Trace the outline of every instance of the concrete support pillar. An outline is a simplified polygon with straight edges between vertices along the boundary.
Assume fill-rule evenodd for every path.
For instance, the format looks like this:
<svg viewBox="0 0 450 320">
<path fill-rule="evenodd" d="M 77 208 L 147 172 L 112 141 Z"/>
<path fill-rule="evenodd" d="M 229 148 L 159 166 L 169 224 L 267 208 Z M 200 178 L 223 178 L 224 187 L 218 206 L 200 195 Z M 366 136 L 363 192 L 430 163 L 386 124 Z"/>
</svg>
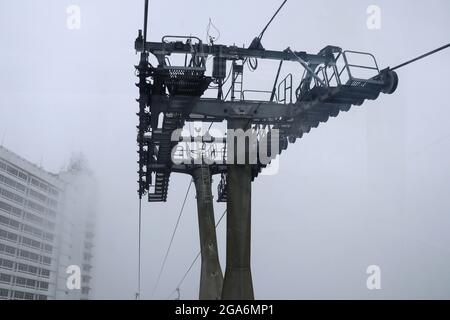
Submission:
<svg viewBox="0 0 450 320">
<path fill-rule="evenodd" d="M 223 283 L 223 274 L 220 265 L 218 254 L 217 242 L 211 185 L 211 174 L 208 166 L 200 166 L 193 171 L 193 177 L 196 189 L 197 197 L 198 221 L 199 225 L 201 256 L 201 272 L 199 296 L 199 300 L 217 300 L 221 298 L 222 287 Z"/>
<path fill-rule="evenodd" d="M 227 225 L 226 268 L 222 294 L 222 300 L 253 300 L 254 296 L 250 263 L 251 249 L 251 166 L 247 164 L 232 164 L 228 165 L 227 178 Z M 228 128 L 233 129 L 241 128 L 245 130 L 248 121 L 229 121 Z M 243 150 L 235 150 L 234 155 L 238 152 Z M 248 144 L 245 151 L 248 154 Z"/>
</svg>

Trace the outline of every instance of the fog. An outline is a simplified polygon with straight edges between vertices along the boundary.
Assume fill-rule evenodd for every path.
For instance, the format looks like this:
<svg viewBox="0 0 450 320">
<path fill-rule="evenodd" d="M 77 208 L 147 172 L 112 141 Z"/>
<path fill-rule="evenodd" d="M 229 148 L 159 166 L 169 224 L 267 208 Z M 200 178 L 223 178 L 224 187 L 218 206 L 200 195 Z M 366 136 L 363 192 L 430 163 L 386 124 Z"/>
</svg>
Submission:
<svg viewBox="0 0 450 320">
<path fill-rule="evenodd" d="M 396 92 L 365 103 L 314 129 L 281 155 L 279 174 L 258 177 L 253 185 L 252 204 L 252 269 L 256 299 L 371 299 L 450 298 L 450 154 L 449 103 L 445 97 L 450 85 L 450 51 L 444 51 L 399 70 L 400 83 Z M 84 153 L 98 181 L 99 197 L 92 297 L 98 299 L 133 299 L 137 290 L 138 220 L 136 130 L 138 106 L 134 99 L 138 96 L 134 66 L 139 60 L 133 49 L 138 29 L 142 28 L 144 1 L 71 0 L 11 1 L 0 1 L 0 139 L 6 148 L 54 173 L 65 166 L 74 152 Z M 266 33 L 262 42 L 265 48 L 283 50 L 288 46 L 295 50 L 316 53 L 327 45 L 374 53 L 381 67 L 394 66 L 449 42 L 450 2 L 445 0 L 414 1 L 360 0 L 307 2 L 290 0 Z M 199 250 L 195 193 L 191 190 L 160 284 L 153 296 L 152 291 L 190 180 L 189 176 L 172 174 L 167 203 L 143 203 L 142 268 L 142 299 L 165 299 L 172 292 Z M 220 44 L 249 45 L 282 1 L 208 1 L 154 0 L 150 2 L 149 41 L 159 41 L 164 34 L 197 35 L 205 40 L 209 17 L 220 31 Z M 262 63 L 255 74 L 246 74 L 246 85 L 270 90 L 277 63 Z M 182 299 L 194 299 L 198 297 L 199 266 L 198 262 L 180 288 Z M 366 8 L 372 4 L 381 7 L 381 30 L 368 30 Z M 67 29 L 67 7 L 73 3 L 81 8 L 81 30 Z M 381 269 L 381 290 L 368 290 L 366 268 L 377 264 Z M 225 265 L 225 224 L 224 220 L 217 230 L 222 269 Z M 216 220 L 222 213 L 226 205 L 215 203 Z M 219 179 L 217 175 L 214 179 L 214 194 Z"/>
</svg>

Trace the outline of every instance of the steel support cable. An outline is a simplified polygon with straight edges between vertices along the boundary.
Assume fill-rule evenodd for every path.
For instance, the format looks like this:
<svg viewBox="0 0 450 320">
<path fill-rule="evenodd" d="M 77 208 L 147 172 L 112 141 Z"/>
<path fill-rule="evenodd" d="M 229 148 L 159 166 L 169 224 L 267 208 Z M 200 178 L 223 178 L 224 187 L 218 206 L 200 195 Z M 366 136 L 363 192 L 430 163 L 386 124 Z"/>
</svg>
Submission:
<svg viewBox="0 0 450 320">
<path fill-rule="evenodd" d="M 140 300 L 141 292 L 141 228 L 142 222 L 141 224 L 142 218 L 141 220 L 142 214 L 142 199 L 140 196 L 139 198 L 138 220 L 139 227 L 138 225 L 138 272 L 136 300 Z"/>
<path fill-rule="evenodd" d="M 255 40 L 257 41 L 254 43 L 258 46 L 261 46 L 261 41 L 266 31 L 275 18 L 284 6 L 288 0 L 284 0 L 283 2 L 277 10 L 263 29 L 259 35 Z M 250 71 L 255 71 L 258 67 L 258 59 L 256 58 L 253 59 L 249 58 L 247 62 Z"/>
<path fill-rule="evenodd" d="M 189 192 L 193 182 L 193 179 L 191 179 L 186 194 L 179 214 L 173 231 L 171 237 L 168 248 L 167 249 L 159 272 L 155 286 L 153 289 L 152 295 L 153 297 L 157 289 L 163 272 L 165 267 L 170 250 L 172 246 L 175 235 L 178 228 L 183 211 L 186 203 Z"/>
<path fill-rule="evenodd" d="M 143 49 L 144 53 L 146 50 L 147 33 L 148 25 L 148 14 L 149 4 L 149 0 L 145 0 L 144 17 L 144 35 L 143 40 L 144 44 Z"/>
<path fill-rule="evenodd" d="M 284 0 L 284 1 L 278 9 L 274 14 L 272 17 L 263 29 L 259 36 L 258 37 L 261 41 L 261 39 L 266 31 L 267 29 L 273 21 L 277 15 L 283 7 L 286 4 L 287 0 Z"/>
<path fill-rule="evenodd" d="M 179 282 L 176 287 L 170 294 L 167 299 L 170 299 L 171 296 L 178 291 L 180 287 L 183 283 L 192 269 L 201 254 L 201 250 L 200 250 L 190 265 L 180 281 Z M 228 210 L 225 210 L 219 219 L 215 226 L 216 230 L 220 224 L 224 217 L 227 211 Z"/>
<path fill-rule="evenodd" d="M 395 70 L 403 67 L 417 61 L 434 54 L 450 47 L 450 43 L 431 51 L 418 57 L 403 63 L 395 67 L 390 69 L 390 70 L 394 71 Z"/>
</svg>

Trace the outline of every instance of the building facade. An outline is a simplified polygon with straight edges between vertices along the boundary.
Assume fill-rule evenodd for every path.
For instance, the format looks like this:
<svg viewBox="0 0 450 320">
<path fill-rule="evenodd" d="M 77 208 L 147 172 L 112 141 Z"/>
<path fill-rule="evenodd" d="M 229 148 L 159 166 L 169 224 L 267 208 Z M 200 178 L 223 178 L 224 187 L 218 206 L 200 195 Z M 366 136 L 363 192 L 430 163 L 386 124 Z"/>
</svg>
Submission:
<svg viewBox="0 0 450 320">
<path fill-rule="evenodd" d="M 89 299 L 92 268 L 92 253 L 95 223 L 95 181 L 81 158 L 72 160 L 69 166 L 63 171 L 57 174 L 50 173 L 0 146 L 0 299 L 46 300 L 57 299 Z M 68 277 L 72 274 L 67 273 L 69 266 L 76 266 L 80 269 L 79 280 L 74 287 L 67 285 Z"/>
</svg>

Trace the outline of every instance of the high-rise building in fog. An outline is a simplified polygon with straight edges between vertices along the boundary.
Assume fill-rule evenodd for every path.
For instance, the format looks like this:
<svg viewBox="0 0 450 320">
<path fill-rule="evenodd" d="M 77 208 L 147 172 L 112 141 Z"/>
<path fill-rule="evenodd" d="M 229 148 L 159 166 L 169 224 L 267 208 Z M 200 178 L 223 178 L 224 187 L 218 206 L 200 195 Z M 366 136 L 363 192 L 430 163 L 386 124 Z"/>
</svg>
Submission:
<svg viewBox="0 0 450 320">
<path fill-rule="evenodd" d="M 0 146 L 0 299 L 32 299 L 36 300 L 57 299 L 88 299 L 91 289 L 92 253 L 95 223 L 95 202 L 96 186 L 95 181 L 81 157 L 72 160 L 68 167 L 57 174 L 50 173 Z M 76 266 L 81 272 L 79 279 L 80 288 L 66 285 L 70 276 L 67 272 L 68 266 Z"/>
</svg>

